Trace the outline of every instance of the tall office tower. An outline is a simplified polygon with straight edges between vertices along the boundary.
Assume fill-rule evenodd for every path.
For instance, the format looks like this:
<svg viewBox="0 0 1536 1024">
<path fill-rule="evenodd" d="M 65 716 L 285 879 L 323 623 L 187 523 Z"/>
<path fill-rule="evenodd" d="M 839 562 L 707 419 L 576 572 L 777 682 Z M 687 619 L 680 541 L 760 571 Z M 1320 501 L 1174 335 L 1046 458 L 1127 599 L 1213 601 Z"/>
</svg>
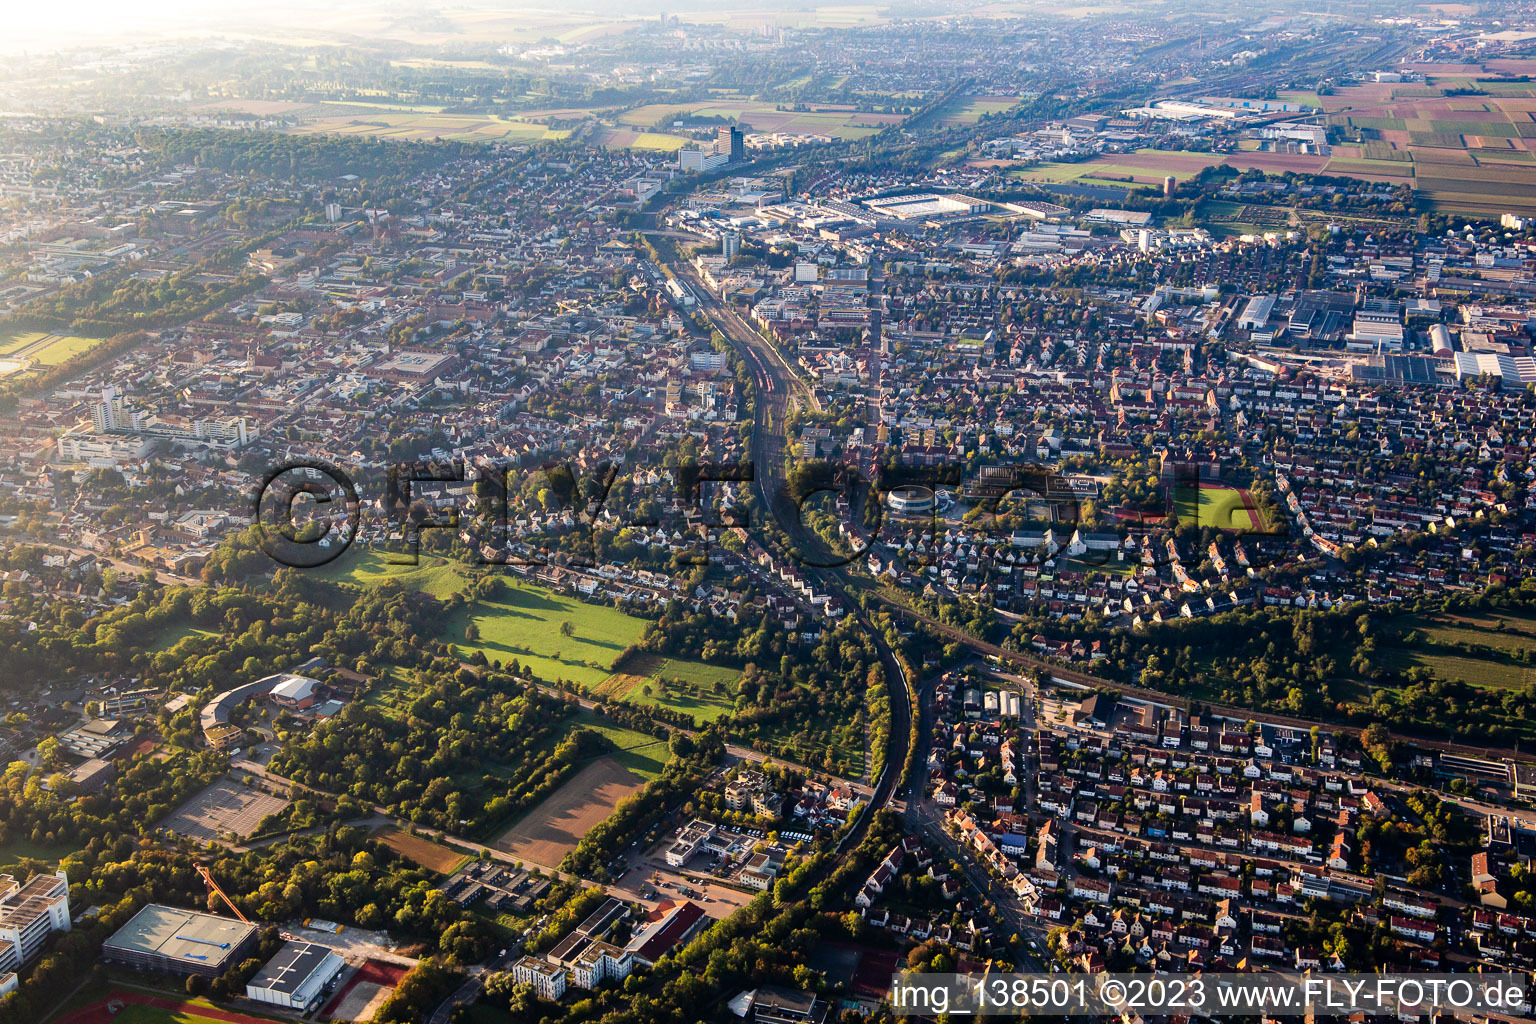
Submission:
<svg viewBox="0 0 1536 1024">
<path fill-rule="evenodd" d="M 717 131 L 717 139 L 716 148 L 718 153 L 726 154 L 732 163 L 744 160 L 744 132 L 737 126 L 720 126 Z"/>
</svg>

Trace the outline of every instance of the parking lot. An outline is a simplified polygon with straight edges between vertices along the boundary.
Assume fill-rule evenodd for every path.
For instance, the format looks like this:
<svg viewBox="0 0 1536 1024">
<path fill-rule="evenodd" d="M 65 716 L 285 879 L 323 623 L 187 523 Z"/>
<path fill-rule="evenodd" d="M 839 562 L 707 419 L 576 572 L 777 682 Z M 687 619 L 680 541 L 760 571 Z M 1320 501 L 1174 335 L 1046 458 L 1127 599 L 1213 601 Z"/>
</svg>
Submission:
<svg viewBox="0 0 1536 1024">
<path fill-rule="evenodd" d="M 287 799 L 260 792 L 227 778 L 216 781 L 186 802 L 160 824 L 176 833 L 202 841 L 216 840 L 231 835 L 241 839 L 252 834 L 260 821 L 268 815 L 282 811 L 288 804 Z"/>
<path fill-rule="evenodd" d="M 658 850 L 655 856 L 641 857 L 618 881 L 618 887 L 641 894 L 653 901 L 665 899 L 691 899 L 702 907 L 711 919 L 721 919 L 748 903 L 757 894 L 731 887 L 690 870 L 681 873 L 667 866 Z"/>
</svg>

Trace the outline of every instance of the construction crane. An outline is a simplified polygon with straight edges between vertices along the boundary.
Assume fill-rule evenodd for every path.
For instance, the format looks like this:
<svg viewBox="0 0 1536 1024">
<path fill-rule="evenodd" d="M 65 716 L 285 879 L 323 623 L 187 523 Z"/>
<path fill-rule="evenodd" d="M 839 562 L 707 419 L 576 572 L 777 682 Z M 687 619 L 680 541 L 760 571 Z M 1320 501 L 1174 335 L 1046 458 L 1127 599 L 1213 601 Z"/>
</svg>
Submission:
<svg viewBox="0 0 1536 1024">
<path fill-rule="evenodd" d="M 215 881 L 210 871 L 205 865 L 197 864 L 195 866 L 198 873 L 206 883 L 210 892 L 219 896 L 240 921 L 247 924 L 251 923 Z"/>
</svg>

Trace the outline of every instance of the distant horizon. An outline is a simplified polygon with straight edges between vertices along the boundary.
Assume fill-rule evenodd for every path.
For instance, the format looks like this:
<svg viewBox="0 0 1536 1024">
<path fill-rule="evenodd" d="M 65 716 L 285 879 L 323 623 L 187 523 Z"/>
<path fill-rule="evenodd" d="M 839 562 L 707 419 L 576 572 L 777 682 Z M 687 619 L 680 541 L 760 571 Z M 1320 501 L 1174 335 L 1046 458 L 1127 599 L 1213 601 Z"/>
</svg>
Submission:
<svg viewBox="0 0 1536 1024">
<path fill-rule="evenodd" d="M 369 42 L 435 48 L 461 43 L 467 46 L 528 41 L 513 31 L 502 32 L 488 26 L 487 14 L 510 19 L 523 12 L 580 20 L 585 17 L 628 22 L 672 14 L 768 13 L 791 21 L 794 15 L 825 9 L 878 11 L 881 18 L 956 15 L 996 16 L 1000 7 L 1056 9 L 1055 5 L 1024 0 L 1011 4 L 947 3 L 940 0 L 903 0 L 897 3 L 803 3 L 787 6 L 738 1 L 722 5 L 703 0 L 641 0 L 631 3 L 603 0 L 576 5 L 467 3 L 410 5 L 391 0 L 377 3 L 333 0 L 312 4 L 271 5 L 240 1 L 214 8 L 188 0 L 158 0 L 151 4 L 127 6 L 103 0 L 79 0 L 65 5 L 41 5 L 7 13 L 0 54 L 38 56 L 89 49 L 197 42 L 265 42 L 303 47 Z M 474 15 L 475 32 L 443 31 L 441 23 L 457 14 Z M 419 39 L 401 25 L 413 18 L 441 24 L 421 26 Z M 371 16 L 379 20 L 376 30 L 364 24 Z M 1076 12 L 1059 9 L 1061 16 L 1074 17 Z"/>
</svg>

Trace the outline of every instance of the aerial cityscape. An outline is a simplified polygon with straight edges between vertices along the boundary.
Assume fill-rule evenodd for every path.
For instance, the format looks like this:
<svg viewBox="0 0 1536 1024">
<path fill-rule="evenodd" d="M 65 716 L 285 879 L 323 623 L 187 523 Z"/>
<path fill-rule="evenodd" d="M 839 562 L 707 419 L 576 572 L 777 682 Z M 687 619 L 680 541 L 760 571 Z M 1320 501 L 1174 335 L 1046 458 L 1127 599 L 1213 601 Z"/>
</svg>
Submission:
<svg viewBox="0 0 1536 1024">
<path fill-rule="evenodd" d="M 734 9 L 693 2 L 553 9 L 466 4 L 118 5 L 84 1 L 5 14 L 0 103 L 0 1023 L 827 1024 L 1067 1014 L 1130 1024 L 1284 1020 L 1505 1022 L 1536 1019 L 1524 991 L 1536 975 L 1536 2 L 1434 3 L 970 0 Z M 1252 980 L 1479 978 L 1479 1000 L 1208 1001 Z M 977 1003 L 940 1002 L 936 978 Z"/>
</svg>

